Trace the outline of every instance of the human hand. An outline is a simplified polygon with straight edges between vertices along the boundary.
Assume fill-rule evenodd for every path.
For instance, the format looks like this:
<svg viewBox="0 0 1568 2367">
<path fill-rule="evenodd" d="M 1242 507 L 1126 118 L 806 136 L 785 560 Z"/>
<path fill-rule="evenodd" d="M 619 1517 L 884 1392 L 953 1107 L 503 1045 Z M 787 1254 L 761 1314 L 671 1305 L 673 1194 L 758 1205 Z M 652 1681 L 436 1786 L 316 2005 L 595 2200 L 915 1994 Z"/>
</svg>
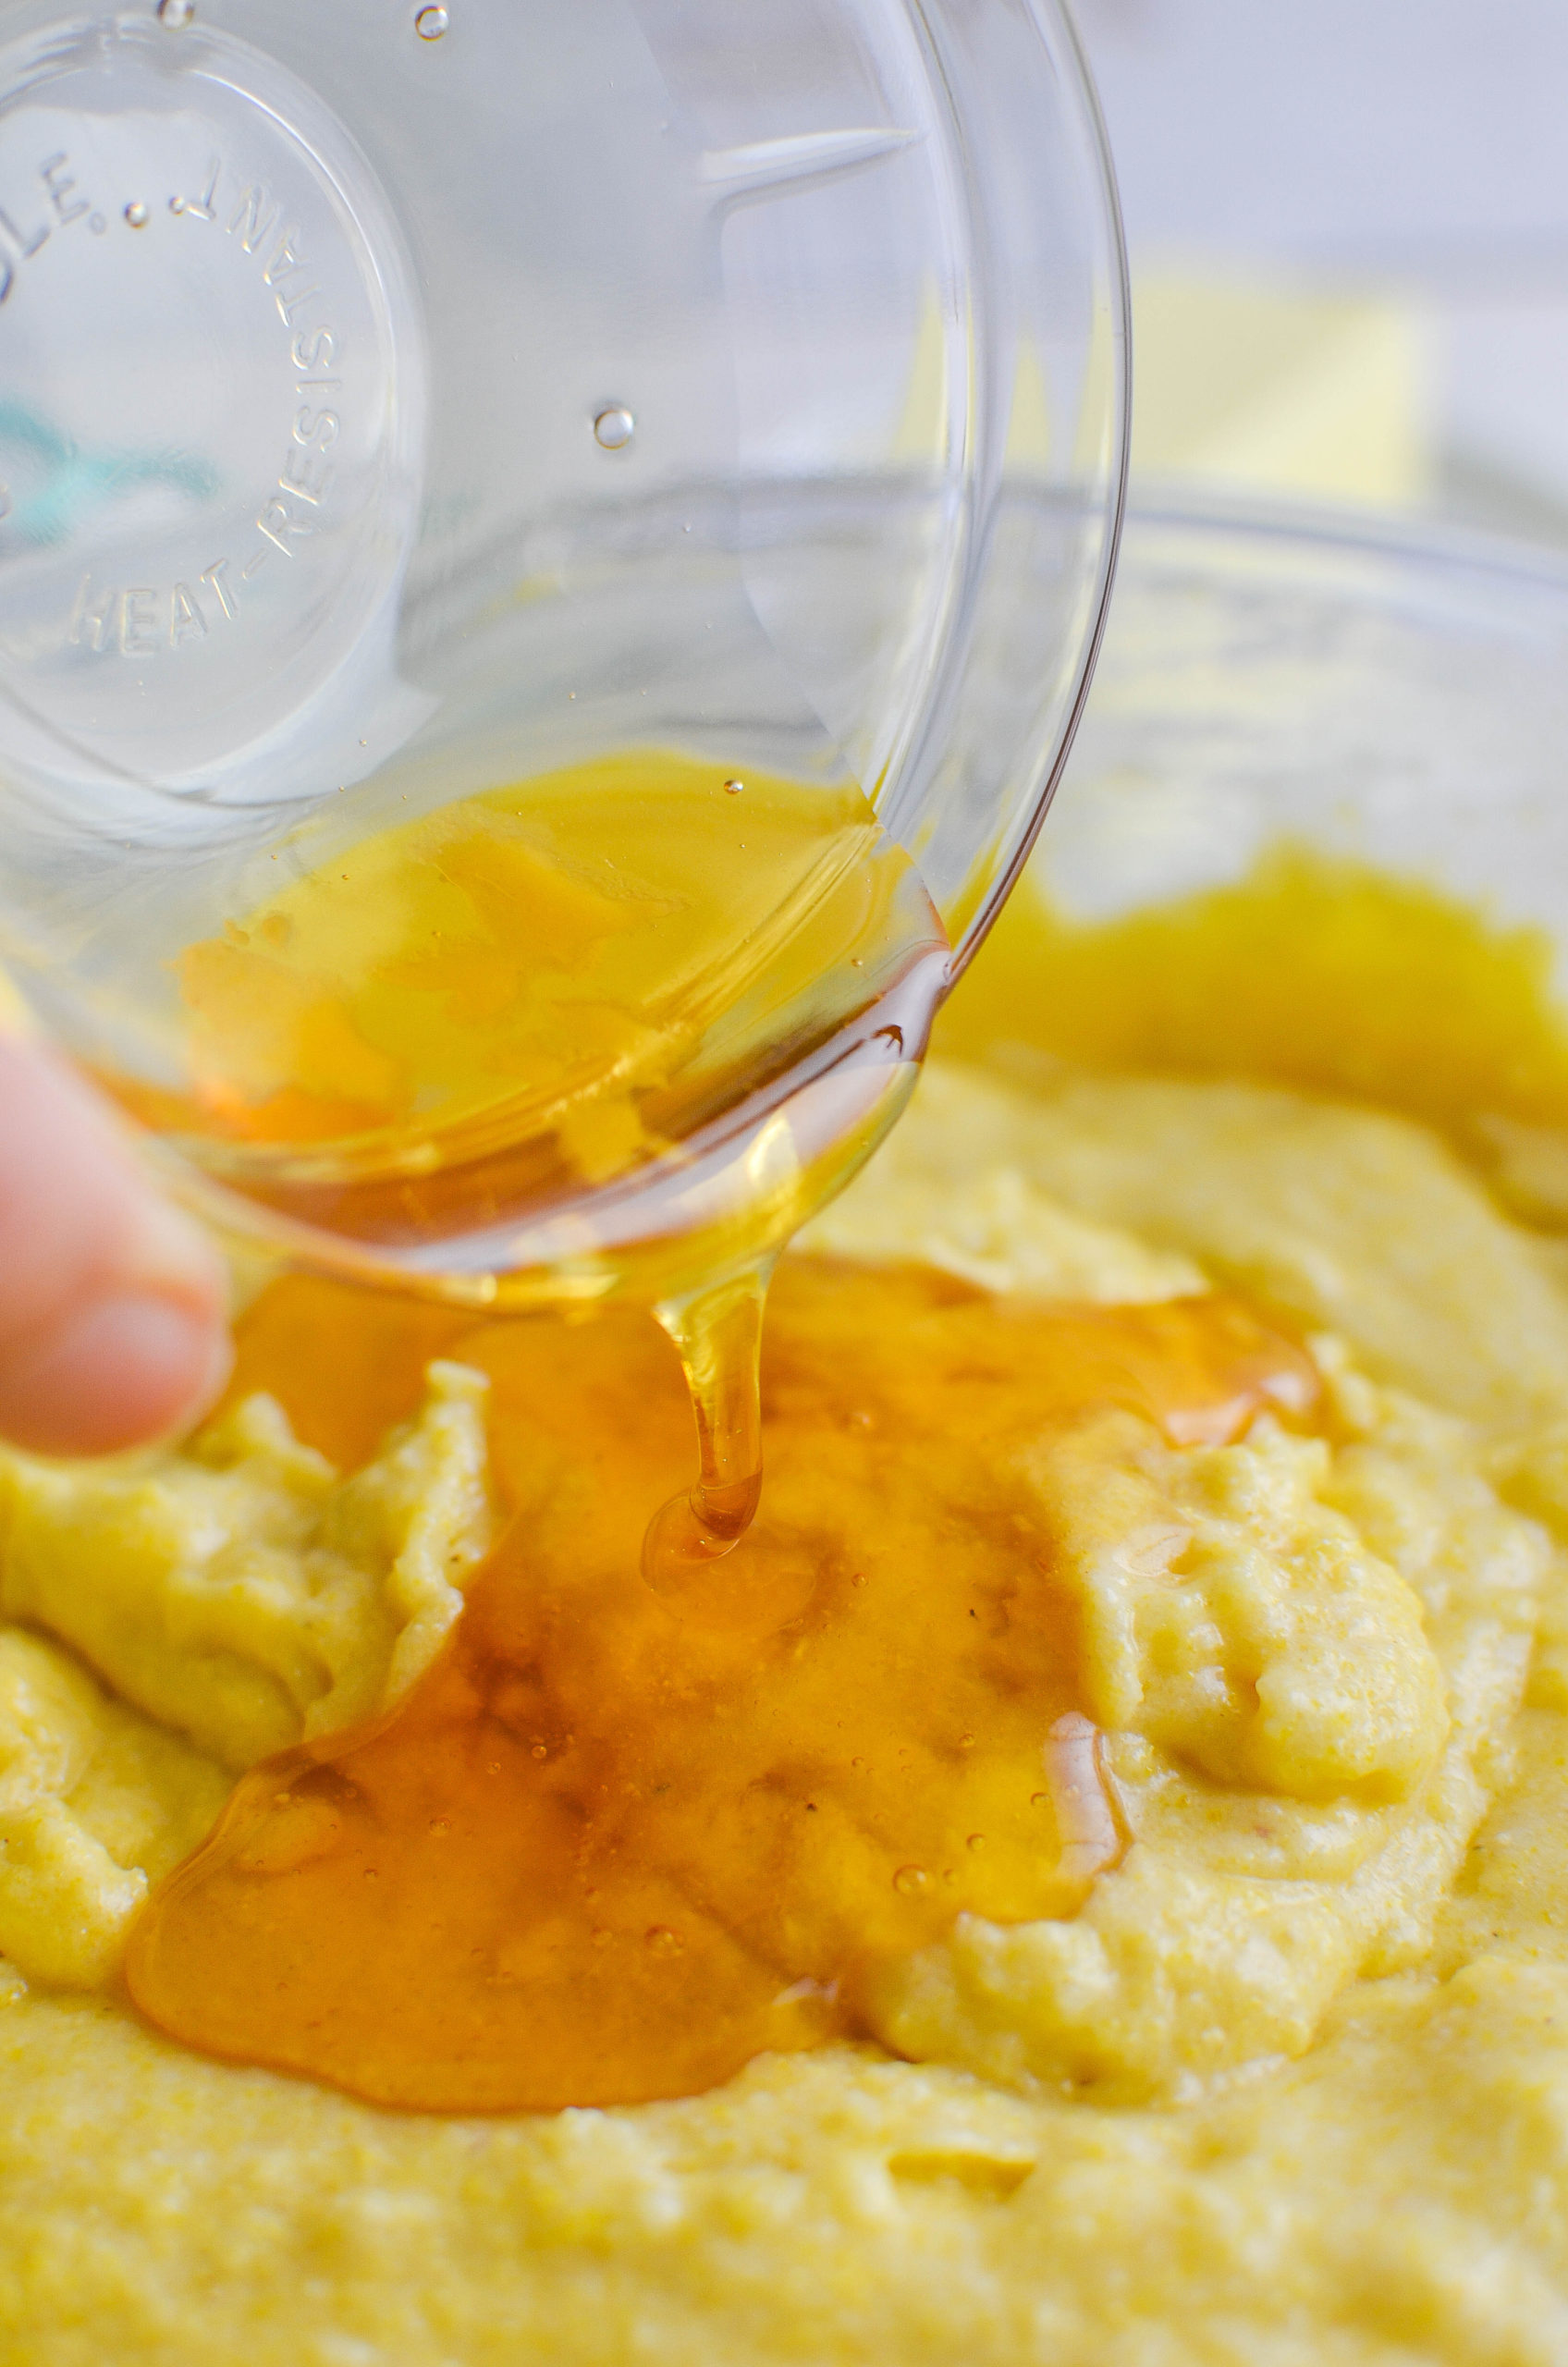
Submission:
<svg viewBox="0 0 1568 2367">
<path fill-rule="evenodd" d="M 223 1260 L 196 1225 L 164 1201 L 95 1098 L 56 1058 L 35 1042 L 0 1031 L 0 1434 L 33 1451 L 55 1454 L 100 1454 L 153 1440 L 194 1418 L 220 1390 L 230 1367 Z"/>
</svg>

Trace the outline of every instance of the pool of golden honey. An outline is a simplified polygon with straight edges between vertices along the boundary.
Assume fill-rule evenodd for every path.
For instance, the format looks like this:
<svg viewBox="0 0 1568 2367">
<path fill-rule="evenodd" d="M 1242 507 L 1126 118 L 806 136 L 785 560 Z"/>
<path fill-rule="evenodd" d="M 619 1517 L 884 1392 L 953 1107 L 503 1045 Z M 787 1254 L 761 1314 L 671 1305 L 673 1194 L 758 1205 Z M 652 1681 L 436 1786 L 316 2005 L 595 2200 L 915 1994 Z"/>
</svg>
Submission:
<svg viewBox="0 0 1568 2367">
<path fill-rule="evenodd" d="M 453 2111 L 633 2102 L 712 2086 L 766 2048 L 798 2047 L 857 2027 L 856 1981 L 881 1959 L 911 1953 L 968 1910 L 1005 1923 L 1071 1913 L 1119 1847 L 1115 1811 L 1075 1697 L 1073 1630 L 1052 1580 L 1052 1537 L 1035 1499 L 1005 1482 L 1006 1449 L 1116 1404 L 1148 1415 L 1174 1443 L 1224 1442 L 1266 1407 L 1302 1419 L 1316 1403 L 1315 1372 L 1301 1349 L 1232 1299 L 1058 1310 L 993 1297 L 932 1273 L 797 1261 L 781 1279 L 764 1359 L 770 1483 L 758 1527 L 675 1612 L 638 1575 L 642 1520 L 680 1464 L 686 1422 L 678 1368 L 652 1324 L 629 1313 L 576 1327 L 515 1320 L 438 1344 L 493 1377 L 492 1455 L 513 1516 L 445 1654 L 389 1721 L 268 1763 L 242 1783 L 212 1842 L 150 1904 L 128 1962 L 131 1995 L 163 2029 L 214 2053 L 311 2072 L 381 2102 Z M 441 1318 L 297 1282 L 260 1304 L 241 1338 L 241 1385 L 274 1389 L 306 1438 L 350 1453 L 399 1392 L 413 1394 Z"/>
</svg>

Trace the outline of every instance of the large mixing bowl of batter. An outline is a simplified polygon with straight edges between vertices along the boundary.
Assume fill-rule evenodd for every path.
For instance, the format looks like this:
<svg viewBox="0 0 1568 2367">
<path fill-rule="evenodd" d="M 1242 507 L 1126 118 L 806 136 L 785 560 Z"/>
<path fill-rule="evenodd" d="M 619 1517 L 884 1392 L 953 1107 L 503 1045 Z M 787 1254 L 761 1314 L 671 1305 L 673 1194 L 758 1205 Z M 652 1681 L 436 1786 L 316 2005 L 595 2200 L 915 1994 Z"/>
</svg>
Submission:
<svg viewBox="0 0 1568 2367">
<path fill-rule="evenodd" d="M 1170 512 L 1136 518 L 1093 706 L 1042 847 L 943 1018 L 922 1085 L 879 1154 L 778 1268 L 763 1368 L 769 1486 L 720 1618 L 680 1620 L 637 1574 L 646 1507 L 686 1466 L 690 1424 L 669 1346 L 629 1309 L 570 1324 L 391 1300 L 304 1275 L 272 1283 L 240 1318 L 235 1401 L 194 1442 L 87 1472 L 2 1454 L 0 2341 L 31 2361 L 474 2367 L 524 2351 L 559 2362 L 1142 2367 L 1142 2362 L 1547 2367 L 1568 2328 L 1568 866 L 1563 863 L 1568 570 L 1530 553 L 1352 524 Z"/>
</svg>

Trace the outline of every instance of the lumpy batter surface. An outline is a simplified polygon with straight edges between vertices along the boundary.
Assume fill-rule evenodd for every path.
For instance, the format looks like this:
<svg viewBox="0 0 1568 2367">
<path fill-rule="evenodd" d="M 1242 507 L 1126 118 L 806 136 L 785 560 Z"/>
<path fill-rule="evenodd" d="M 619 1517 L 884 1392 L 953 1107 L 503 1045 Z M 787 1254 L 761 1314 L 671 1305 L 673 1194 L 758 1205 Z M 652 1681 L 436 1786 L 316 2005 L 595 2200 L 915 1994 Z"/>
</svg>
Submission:
<svg viewBox="0 0 1568 2367">
<path fill-rule="evenodd" d="M 656 1686 L 699 1672 L 679 1711 L 712 1747 L 673 1748 L 690 1864 L 766 1863 L 745 1955 L 796 1989 L 789 2046 L 682 2100 L 481 2118 L 381 2111 L 315 2081 L 210 2059 L 160 2037 L 125 2002 L 124 1951 L 147 1896 L 267 1761 L 335 1766 L 346 1734 L 386 1736 L 462 1662 L 464 1625 L 525 1533 L 544 1578 L 523 1618 L 572 1630 L 568 1534 L 613 1546 L 613 1471 L 690 1459 L 674 1372 L 617 1354 L 616 1443 L 594 1468 L 572 1459 L 596 1379 L 591 1327 L 527 1375 L 544 1334 L 400 1315 L 400 1344 L 294 1287 L 256 1304 L 231 1405 L 182 1450 L 82 1472 L 4 1456 L 0 1565 L 0 2355 L 40 2367 L 250 2359 L 262 2367 L 489 2367 L 489 2361 L 1038 2362 L 1038 2367 L 1556 2366 L 1568 2332 L 1568 1292 L 1552 1213 L 1553 1039 L 1534 950 L 1403 893 L 1322 874 L 1302 888 L 1299 962 L 1278 876 L 1170 924 L 1206 979 L 1214 1060 L 1194 1056 L 1198 988 L 1170 1016 L 1170 938 L 1105 939 L 1104 1042 L 1035 1045 L 1029 1090 L 938 1062 L 886 1151 L 805 1245 L 812 1257 L 784 1291 L 771 1386 L 778 1441 L 755 1588 L 675 1649 L 644 1606 L 568 1647 L 573 1717 L 517 1724 L 518 1774 L 564 1787 L 585 1732 L 650 1771 L 661 1748 Z M 1425 988 L 1343 1059 L 1236 1000 L 1263 926 L 1277 969 L 1351 1012 L 1391 930 Z M 1274 1343 L 1263 1367 L 1321 1386 L 1236 1392 L 1207 1350 L 1179 1387 L 1124 1384 L 1133 1343 L 1204 1340 L 1236 1319 Z M 875 1554 L 825 1555 L 826 1477 L 878 1483 Z M 1052 1396 L 1045 1344 L 1069 1329 L 1115 1349 L 1122 1383 Z M 880 1653 L 888 1687 L 847 1735 L 827 1731 L 835 1633 L 859 1674 Z M 985 1341 L 1011 1323 L 1043 1343 L 1028 1406 L 985 1378 Z M 767 1813 L 745 1836 L 719 1830 L 724 1712 Z M 680 1968 L 676 1907 L 628 1919 L 606 1953 Z M 1038 980 L 1099 975 L 1093 931 L 1037 944 Z M 1459 950 L 1466 1061 L 1449 1064 L 1442 981 Z M 879 1765 L 890 1712 L 925 1754 L 907 1785 Z M 262 1831 L 288 1883 L 288 1784 L 268 1793 Z M 886 1879 L 909 1819 L 922 1869 L 961 1895 Z M 778 1921 L 790 1896 L 811 1900 L 819 1957 Z M 526 1382 L 534 1418 L 503 1428 L 486 1411 Z M 652 1692 L 632 1731 L 619 1652 Z M 1023 1657 L 998 1644 L 998 1607 L 1035 1641 Z M 1504 1073 L 1510 1007 L 1531 1061 Z M 991 1032 L 1020 1034 L 1021 995 Z"/>
</svg>

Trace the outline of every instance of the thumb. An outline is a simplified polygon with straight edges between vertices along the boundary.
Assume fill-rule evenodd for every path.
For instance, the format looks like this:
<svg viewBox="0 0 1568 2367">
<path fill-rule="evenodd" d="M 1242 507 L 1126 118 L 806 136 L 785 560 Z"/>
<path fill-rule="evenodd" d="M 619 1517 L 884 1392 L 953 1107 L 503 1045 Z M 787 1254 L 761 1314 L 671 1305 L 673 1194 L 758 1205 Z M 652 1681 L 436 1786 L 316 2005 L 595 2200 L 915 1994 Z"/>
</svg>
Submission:
<svg viewBox="0 0 1568 2367">
<path fill-rule="evenodd" d="M 57 1058 L 35 1042 L 0 1033 L 0 1433 L 34 1451 L 55 1454 L 99 1454 L 150 1441 L 197 1417 L 221 1388 L 230 1365 L 223 1261 L 198 1228 L 162 1199 L 105 1110 Z"/>
</svg>

